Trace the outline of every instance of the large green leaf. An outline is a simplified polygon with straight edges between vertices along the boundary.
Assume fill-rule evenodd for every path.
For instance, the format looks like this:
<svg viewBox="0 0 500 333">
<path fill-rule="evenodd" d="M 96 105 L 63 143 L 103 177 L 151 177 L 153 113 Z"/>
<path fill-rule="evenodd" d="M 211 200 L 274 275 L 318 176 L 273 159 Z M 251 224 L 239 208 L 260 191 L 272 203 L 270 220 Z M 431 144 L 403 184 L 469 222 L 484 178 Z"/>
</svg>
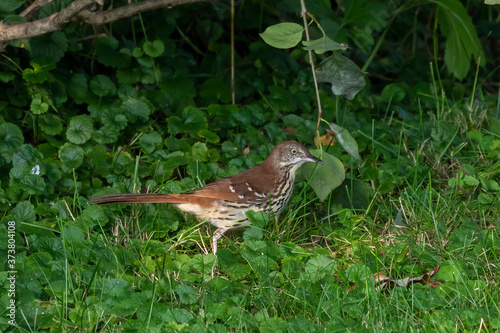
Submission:
<svg viewBox="0 0 500 333">
<path fill-rule="evenodd" d="M 359 162 L 361 162 L 361 159 L 359 155 L 357 142 L 354 139 L 348 130 L 334 123 L 330 123 L 329 125 L 331 129 L 335 134 L 338 141 L 342 146 L 353 158 Z"/>
<path fill-rule="evenodd" d="M 86 142 L 91 138 L 93 131 L 93 125 L 92 118 L 87 115 L 79 115 L 81 116 L 76 116 L 71 119 L 66 135 L 67 139 L 71 142 L 75 144 L 82 144 Z"/>
<path fill-rule="evenodd" d="M 62 129 L 62 124 L 59 118 L 51 113 L 47 113 L 45 114 L 39 118 L 39 125 L 43 132 L 44 132 L 49 135 L 57 135 L 61 133 Z"/>
<path fill-rule="evenodd" d="M 206 129 L 202 129 L 204 130 L 200 130 L 197 134 L 199 136 L 206 139 L 209 142 L 213 143 L 217 143 L 220 141 L 220 137 L 216 134 Z"/>
<path fill-rule="evenodd" d="M 188 285 L 186 285 L 178 284 L 174 289 L 177 294 L 178 294 L 180 303 L 185 304 L 193 304 L 197 302 L 197 294 L 196 290 L 192 287 Z"/>
<path fill-rule="evenodd" d="M 342 44 L 338 43 L 326 36 L 322 36 L 324 37 L 315 40 L 309 41 L 303 41 L 304 49 L 307 50 L 312 50 L 316 53 L 318 54 L 322 54 L 325 52 L 329 51 L 342 50 L 346 47 Z"/>
<path fill-rule="evenodd" d="M 306 274 L 302 276 L 307 279 L 311 282 L 315 282 L 323 278 L 327 275 L 334 275 L 337 265 L 335 261 L 325 255 L 321 255 L 310 259 L 306 264 L 305 269 Z"/>
<path fill-rule="evenodd" d="M 122 112 L 124 111 L 118 107 L 111 107 L 109 108 L 103 108 L 101 116 L 101 120 L 104 126 L 113 128 L 119 130 L 125 129 L 128 123 L 126 116 Z"/>
<path fill-rule="evenodd" d="M 265 42 L 273 47 L 282 49 L 291 48 L 297 45 L 302 39 L 302 35 L 304 30 L 302 26 L 298 24 L 294 23 L 281 23 L 269 27 L 262 33 L 259 34 Z"/>
<path fill-rule="evenodd" d="M 284 111 L 295 111 L 297 108 L 297 104 L 295 100 L 293 95 L 286 89 L 276 85 L 267 87 L 271 95 L 271 100 L 274 106 L 278 109 Z"/>
<path fill-rule="evenodd" d="M 143 46 L 143 49 L 146 54 L 151 57 L 156 58 L 154 57 L 159 57 L 164 52 L 165 48 L 164 43 L 160 40 L 156 40 L 152 42 L 150 41 L 146 41 Z"/>
<path fill-rule="evenodd" d="M 0 155 L 3 160 L 7 163 L 11 162 L 14 151 L 20 147 L 24 143 L 24 138 L 22 132 L 19 127 L 11 123 L 4 123 L 0 125 Z M 0 160 L 0 165 L 3 164 Z"/>
<path fill-rule="evenodd" d="M 59 153 L 59 158 L 63 161 L 62 165 L 63 171 L 68 172 L 66 173 L 72 172 L 73 169 L 77 169 L 83 162 L 84 156 L 84 152 L 82 148 L 70 143 L 66 143 L 60 148 Z"/>
<path fill-rule="evenodd" d="M 28 174 L 21 178 L 20 181 L 21 187 L 26 193 L 31 194 L 35 194 L 39 195 L 44 194 L 44 195 L 51 194 L 49 193 L 51 192 L 47 191 L 46 184 L 44 180 L 40 175 L 34 174 Z"/>
<path fill-rule="evenodd" d="M 440 27 L 446 39 L 445 64 L 452 73 L 459 79 L 463 79 L 469 71 L 472 56 L 478 59 L 482 48 L 475 28 L 469 15 L 464 7 L 459 0 L 430 0 L 430 2 L 435 3 L 438 7 L 437 15 Z"/>
<path fill-rule="evenodd" d="M 42 83 L 48 80 L 48 73 L 46 69 L 36 63 L 32 63 L 33 68 L 27 68 L 23 71 L 22 75 L 24 80 L 30 83 Z"/>
<path fill-rule="evenodd" d="M 32 38 L 30 41 L 31 50 L 33 57 L 40 58 L 46 58 L 56 63 L 62 58 L 67 50 L 68 46 L 68 42 L 65 34 L 61 31 L 57 31 L 51 34 L 46 34 Z"/>
<path fill-rule="evenodd" d="M 364 88 L 365 84 L 365 80 L 363 74 L 357 65 L 353 62 L 339 53 L 334 51 L 333 55 L 325 60 L 316 71 L 317 78 L 319 82 L 326 82 L 331 84 L 333 93 L 338 96 L 344 96 L 348 99 L 352 100 L 358 92 Z"/>
<path fill-rule="evenodd" d="M 90 87 L 91 91 L 95 93 L 97 96 L 102 97 L 108 95 L 114 95 L 116 92 L 116 87 L 109 77 L 104 75 L 97 75 L 91 79 L 90 83 Z"/>
<path fill-rule="evenodd" d="M 23 0 L 4 0 L 0 1 L 0 12 L 4 12 L 1 14 L 5 13 L 12 12 L 18 8 L 18 7 L 22 6 L 25 1 Z"/>
<path fill-rule="evenodd" d="M 348 281 L 355 283 L 359 285 L 364 285 L 366 284 L 373 285 L 374 281 L 373 276 L 369 268 L 365 265 L 360 263 L 361 264 L 355 263 L 357 264 L 353 264 L 347 268 L 345 274 Z"/>
<path fill-rule="evenodd" d="M 48 110 L 49 106 L 42 98 L 42 94 L 38 93 L 37 93 L 32 96 L 32 102 L 30 106 L 30 110 L 35 114 L 42 114 L 46 112 Z"/>
<path fill-rule="evenodd" d="M 35 165 L 40 165 L 43 161 L 43 155 L 36 149 L 30 144 L 25 144 L 20 147 L 14 154 L 12 158 L 13 168 L 23 173 L 26 173 L 31 171 Z"/>
<path fill-rule="evenodd" d="M 151 132 L 153 133 L 148 133 L 143 135 L 139 138 L 139 142 L 142 149 L 148 153 L 151 153 L 156 149 L 161 146 L 162 138 L 160 134 L 156 132 Z"/>
<path fill-rule="evenodd" d="M 341 22 L 341 26 L 345 26 L 350 24 L 362 27 L 360 30 L 365 30 L 371 33 L 373 31 L 380 31 L 387 23 L 386 18 L 388 14 L 387 5 L 384 1 L 374 0 L 353 0 L 345 2 L 345 15 Z"/>
<path fill-rule="evenodd" d="M 24 222 L 34 222 L 36 218 L 35 210 L 33 205 L 28 201 L 23 201 L 18 203 L 16 207 L 14 207 L 11 211 L 11 213 L 17 216 Z"/>
<path fill-rule="evenodd" d="M 324 165 L 309 163 L 304 164 L 300 169 L 302 174 L 306 179 L 310 178 L 314 171 L 314 176 L 310 181 L 310 186 L 314 189 L 320 200 L 325 200 L 333 189 L 339 186 L 345 178 L 345 174 L 344 167 L 341 161 L 335 157 L 318 149 L 310 150 L 311 154 L 322 159 Z"/>
<path fill-rule="evenodd" d="M 119 84 L 124 85 L 130 84 L 134 84 L 140 81 L 141 79 L 141 70 L 135 67 L 131 69 L 118 69 L 117 72 L 116 76 Z"/>
<path fill-rule="evenodd" d="M 17 186 L 23 193 L 34 194 L 40 194 L 44 193 L 46 186 L 45 182 L 42 176 L 44 175 L 46 170 L 45 165 L 43 162 L 43 155 L 30 144 L 24 144 L 15 152 L 12 158 L 12 168 L 9 173 L 10 178 L 9 181 L 9 187 Z"/>
<path fill-rule="evenodd" d="M 370 201 L 370 191 L 369 187 L 366 182 L 354 179 L 347 178 L 341 185 L 333 190 L 330 198 L 329 199 L 331 206 L 340 205 L 345 208 L 356 209 L 367 209 L 369 205 Z"/>
<path fill-rule="evenodd" d="M 86 76 L 82 74 L 78 73 L 79 74 L 74 74 L 71 78 L 69 82 L 68 88 L 68 92 L 69 96 L 73 98 L 77 104 L 81 104 L 85 102 L 85 98 L 87 97 L 88 87 L 88 82 Z"/>
<path fill-rule="evenodd" d="M 117 68 L 121 69 L 129 67 L 131 62 L 131 51 L 124 48 L 117 52 L 119 45 L 118 40 L 111 36 L 101 38 L 97 39 L 95 43 L 96 52 L 98 61 L 103 64 L 110 67 Z"/>
<path fill-rule="evenodd" d="M 148 119 L 150 113 L 150 109 L 148 105 L 143 101 L 138 99 L 132 98 L 127 98 L 123 103 L 120 108 L 131 122 L 135 122 L 137 117 L 141 118 L 144 120 Z"/>
<path fill-rule="evenodd" d="M 119 132 L 118 130 L 113 127 L 105 126 L 104 126 L 97 130 L 93 133 L 93 139 L 99 143 L 102 144 L 106 144 L 116 142 L 118 138 Z"/>
<path fill-rule="evenodd" d="M 219 101 L 223 103 L 231 103 L 231 92 L 230 85 L 221 79 L 217 78 L 210 78 L 203 83 L 200 89 L 200 96 L 206 98 L 210 104 L 214 103 L 218 103 Z"/>
<path fill-rule="evenodd" d="M 391 102 L 396 103 L 400 102 L 405 98 L 406 94 L 402 84 L 398 83 L 391 83 L 387 85 L 386 85 L 382 91 L 381 96 L 381 100 L 384 102 Z"/>
<path fill-rule="evenodd" d="M 0 82 L 5 83 L 7 83 L 15 79 L 16 76 L 13 74 L 12 73 L 0 72 Z"/>
</svg>

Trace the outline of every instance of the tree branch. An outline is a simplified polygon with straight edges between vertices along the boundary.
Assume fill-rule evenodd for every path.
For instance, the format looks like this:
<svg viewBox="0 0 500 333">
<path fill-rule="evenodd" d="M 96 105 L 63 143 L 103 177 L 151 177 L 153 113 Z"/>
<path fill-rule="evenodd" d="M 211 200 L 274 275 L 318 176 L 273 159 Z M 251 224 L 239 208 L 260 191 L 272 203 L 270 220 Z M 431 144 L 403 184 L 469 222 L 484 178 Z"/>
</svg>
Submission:
<svg viewBox="0 0 500 333">
<path fill-rule="evenodd" d="M 172 8 L 179 5 L 201 2 L 210 2 L 216 0 L 146 0 L 138 3 L 134 3 L 101 12 L 96 12 L 89 9 L 91 5 L 96 4 L 96 0 L 74 0 L 69 6 L 50 16 L 36 21 L 13 25 L 7 24 L 0 22 L 0 50 L 1 52 L 6 41 L 33 37 L 55 31 L 64 29 L 70 22 L 78 22 L 97 25 L 113 22 L 117 20 L 135 15 L 142 12 L 163 8 Z"/>
<path fill-rule="evenodd" d="M 89 24 L 104 24 L 135 15 L 142 12 L 163 8 L 171 9 L 172 8 L 180 5 L 201 2 L 212 2 L 216 0 L 146 0 L 138 3 L 134 3 L 114 9 L 96 13 L 86 9 L 77 15 L 78 19 L 83 22 Z"/>
</svg>

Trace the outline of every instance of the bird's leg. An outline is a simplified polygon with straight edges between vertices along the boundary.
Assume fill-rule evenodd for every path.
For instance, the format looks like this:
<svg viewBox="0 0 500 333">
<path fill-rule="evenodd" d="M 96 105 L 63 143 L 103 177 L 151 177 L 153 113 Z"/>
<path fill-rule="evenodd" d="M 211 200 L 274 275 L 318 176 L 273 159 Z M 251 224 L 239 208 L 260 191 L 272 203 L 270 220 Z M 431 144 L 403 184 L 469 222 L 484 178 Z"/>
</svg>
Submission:
<svg viewBox="0 0 500 333">
<path fill-rule="evenodd" d="M 213 237 L 213 253 L 216 254 L 218 247 L 217 245 L 218 241 L 222 236 L 228 229 L 226 228 L 219 228 L 214 232 Z"/>
</svg>

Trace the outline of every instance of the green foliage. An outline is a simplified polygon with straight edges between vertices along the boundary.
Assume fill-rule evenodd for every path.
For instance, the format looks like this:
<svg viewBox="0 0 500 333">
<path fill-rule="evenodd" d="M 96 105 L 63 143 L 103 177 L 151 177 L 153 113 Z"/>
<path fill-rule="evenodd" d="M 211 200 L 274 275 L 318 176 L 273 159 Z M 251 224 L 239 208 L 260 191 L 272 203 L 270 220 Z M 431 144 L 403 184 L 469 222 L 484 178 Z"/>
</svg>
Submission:
<svg viewBox="0 0 500 333">
<path fill-rule="evenodd" d="M 5 254 L 15 240 L 15 267 L 10 269 L 7 256 L 1 256 L 0 289 L 1 318 L 7 318 L 8 271 L 16 271 L 16 321 L 22 331 L 255 331 L 326 332 L 365 331 L 367 327 L 388 331 L 491 331 L 500 330 L 498 280 L 500 210 L 500 128 L 494 52 L 490 48 L 497 38 L 495 8 L 471 1 L 465 6 L 456 0 L 394 3 L 358 0 L 340 4 L 328 1 L 306 1 L 308 11 L 321 24 L 309 24 L 311 42 L 304 41 L 299 2 L 243 2 L 236 7 L 235 46 L 235 106 L 231 96 L 230 8 L 221 3 L 198 3 L 148 13 L 101 27 L 72 23 L 63 30 L 30 39 L 9 42 L 0 60 L 0 211 L 0 248 Z M 317 131 L 318 113 L 308 51 L 314 51 L 323 113 L 318 135 L 331 128 L 335 133 L 334 145 L 310 150 L 325 162 L 323 169 L 309 163 L 300 168 L 293 197 L 279 218 L 249 211 L 253 227 L 222 237 L 217 256 L 210 253 L 212 227 L 166 204 L 99 206 L 86 204 L 89 197 L 100 193 L 147 192 L 180 193 L 194 190 L 214 180 L 230 176 L 263 162 L 274 145 L 284 140 L 297 140 L 312 148 Z M 438 287 L 417 284 L 379 291 L 373 276 L 381 272 L 395 280 L 422 275 L 439 265 Z M 20 16 L 25 1 L 0 1 L 0 19 L 10 24 L 32 19 Z M 47 18 L 72 3 L 68 0 L 47 3 L 33 18 Z M 469 74 L 470 62 L 483 52 L 477 80 Z M 12 329 L 3 319 L 0 331 Z M 428 52 L 435 61 L 430 68 Z"/>
<path fill-rule="evenodd" d="M 24 138 L 22 132 L 19 127 L 14 124 L 5 122 L 7 123 L 0 124 L 0 155 L 2 159 L 2 165 L 10 163 L 12 160 L 13 153 L 23 144 Z"/>
<path fill-rule="evenodd" d="M 8 1 L 3 1 L 0 7 L 0 11 L 3 12 L 7 12 L 5 13 L 11 12 L 15 10 L 19 7 L 25 2 L 21 0 L 6 0 Z"/>
<path fill-rule="evenodd" d="M 68 129 L 66 133 L 66 138 L 71 142 L 75 144 L 83 144 L 91 138 L 93 130 L 93 123 L 91 117 L 84 115 L 76 116 L 72 118 L 69 124 Z"/>
<path fill-rule="evenodd" d="M 119 48 L 119 44 L 118 40 L 111 36 L 108 36 L 97 39 L 95 44 L 95 48 L 97 59 L 101 64 L 115 68 L 119 69 L 128 68 L 131 64 L 131 53 L 129 49 L 125 48 L 117 49 Z"/>
<path fill-rule="evenodd" d="M 115 95 L 116 93 L 116 87 L 109 77 L 104 75 L 97 75 L 91 79 L 90 84 L 89 86 L 91 91 L 96 95 L 100 97 L 103 97 L 107 95 Z"/>
<path fill-rule="evenodd" d="M 60 149 L 58 155 L 62 163 L 62 168 L 64 172 L 69 173 L 74 169 L 80 167 L 83 162 L 84 158 L 84 152 L 82 148 L 72 144 L 66 142 Z"/>
<path fill-rule="evenodd" d="M 265 42 L 270 45 L 274 47 L 284 49 L 293 47 L 297 45 L 302 39 L 302 34 L 304 30 L 302 26 L 298 24 L 294 23 L 280 23 L 269 27 L 262 33 L 260 35 Z"/>
<path fill-rule="evenodd" d="M 459 79 L 464 79 L 469 71 L 472 55 L 479 63 L 479 58 L 481 51 L 481 45 L 475 28 L 466 10 L 458 0 L 446 0 L 442 1 L 428 0 L 438 6 L 437 18 L 446 41 L 445 62 L 450 71 Z"/>
<path fill-rule="evenodd" d="M 335 42 L 331 39 L 326 36 L 323 36 L 322 38 L 312 41 L 303 41 L 304 47 L 305 50 L 309 50 L 314 51 L 318 54 L 322 54 L 328 51 L 333 51 L 342 49 L 346 48 L 343 45 Z"/>
<path fill-rule="evenodd" d="M 349 99 L 353 99 L 356 94 L 366 85 L 362 74 L 357 65 L 337 52 L 334 52 L 331 56 L 324 60 L 316 72 L 318 82 L 327 82 L 332 84 L 332 90 L 335 95 L 340 96 L 344 96 Z M 270 45 L 277 48 L 290 48 L 296 46 L 302 38 L 303 29 L 300 25 L 292 23 L 282 23 L 268 27 L 265 32 L 260 35 L 265 42 Z M 345 49 L 345 46 L 335 42 L 325 34 L 325 32 L 320 25 L 317 26 L 322 33 L 323 37 L 310 41 L 303 41 L 304 49 L 310 51 L 314 51 L 318 54 L 322 54 L 328 51 L 335 51 Z"/>
<path fill-rule="evenodd" d="M 30 40 L 30 45 L 31 55 L 34 59 L 38 59 L 42 60 L 49 59 L 55 63 L 59 62 L 59 61 L 64 55 L 67 50 L 68 45 L 68 41 L 66 35 L 60 31 L 55 31 L 57 32 L 47 34 L 40 36 L 35 37 Z"/>
<path fill-rule="evenodd" d="M 345 150 L 348 154 L 358 162 L 361 162 L 361 157 L 360 159 L 358 145 L 348 130 L 334 123 L 329 124 L 330 129 L 334 132 L 336 138 L 340 144 Z"/>
<path fill-rule="evenodd" d="M 163 42 L 160 40 L 156 40 L 152 42 L 146 41 L 143 46 L 144 52 L 151 57 L 155 58 L 158 57 L 164 52 L 165 48 Z"/>
<path fill-rule="evenodd" d="M 300 169 L 305 179 L 310 179 L 309 183 L 316 193 L 319 199 L 323 200 L 327 199 L 332 190 L 340 185 L 344 181 L 345 175 L 344 167 L 341 161 L 337 158 L 327 153 L 324 153 L 320 150 L 311 150 L 312 154 L 320 158 L 324 162 L 324 166 L 319 168 L 314 165 L 305 165 Z M 313 173 L 315 177 L 312 177 Z"/>
</svg>

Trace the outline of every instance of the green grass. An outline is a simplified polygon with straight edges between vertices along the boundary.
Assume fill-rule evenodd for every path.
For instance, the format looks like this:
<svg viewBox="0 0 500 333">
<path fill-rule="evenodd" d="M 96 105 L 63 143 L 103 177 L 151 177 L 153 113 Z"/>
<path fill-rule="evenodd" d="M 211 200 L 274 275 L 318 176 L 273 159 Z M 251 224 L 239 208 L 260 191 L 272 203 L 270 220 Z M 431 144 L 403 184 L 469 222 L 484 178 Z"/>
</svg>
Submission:
<svg viewBox="0 0 500 333">
<path fill-rule="evenodd" d="M 438 121 L 432 117 L 406 122 L 387 119 L 372 123 L 378 130 L 366 136 L 366 150 L 359 175 L 352 169 L 338 193 L 321 203 L 306 182 L 299 183 L 289 205 L 277 220 L 257 215 L 252 217 L 255 226 L 244 231 L 230 233 L 222 239 L 217 257 L 210 252 L 212 227 L 165 204 L 123 205 L 108 207 L 88 206 L 77 190 L 79 180 L 74 176 L 75 205 L 62 207 L 66 215 L 53 226 L 58 232 L 36 223 L 24 223 L 26 247 L 17 258 L 19 265 L 18 282 L 19 297 L 18 322 L 20 331 L 129 331 L 262 331 L 308 332 L 315 331 L 438 332 L 475 331 L 493 332 L 500 329 L 499 310 L 500 209 L 498 191 L 500 141 L 497 128 L 483 127 L 486 117 L 470 119 L 462 124 L 462 117 Z M 431 285 L 415 283 L 378 290 L 374 275 L 379 272 L 398 281 L 428 273 L 439 264 L 440 268 Z M 156 186 L 180 191 L 195 180 L 187 177 L 178 181 L 167 181 Z M 371 171 L 378 174 L 374 181 L 363 180 Z M 404 227 L 400 229 L 395 222 L 399 212 Z M 139 163 L 134 163 L 133 175 L 140 174 Z"/>
<path fill-rule="evenodd" d="M 499 329 L 499 257 L 500 253 L 498 188 L 498 162 L 487 157 L 499 154 L 498 136 L 482 128 L 464 145 L 452 134 L 441 142 L 420 142 L 416 137 L 417 124 L 398 122 L 398 140 L 390 146 L 379 145 L 374 137 L 366 158 L 378 162 L 374 167 L 389 184 L 372 184 L 370 198 L 363 209 L 343 208 L 331 201 L 319 202 L 310 188 L 298 184 L 295 196 L 278 220 L 254 217 L 255 227 L 223 237 L 217 257 L 208 251 L 213 228 L 165 205 L 140 205 L 108 207 L 81 206 L 83 213 L 76 209 L 68 219 L 58 221 L 60 236 L 27 236 L 31 256 L 19 258 L 22 264 L 19 283 L 25 292 L 41 295 L 20 307 L 22 331 L 52 330 L 105 331 L 137 330 L 142 331 L 273 331 L 306 332 L 316 331 L 439 332 L 474 331 L 494 332 Z M 431 279 L 441 283 L 433 286 L 417 284 L 377 290 L 373 274 L 381 271 L 395 280 L 423 275 L 440 264 L 440 271 Z M 394 221 L 399 211 L 407 228 L 397 228 Z M 384 161 L 383 154 L 397 155 L 396 160 Z M 419 144 L 415 147 L 405 146 L 412 138 Z M 353 207 L 359 198 L 348 194 Z M 440 126 L 431 120 L 427 125 Z"/>
<path fill-rule="evenodd" d="M 9 45 L 2 59 L 0 106 L 0 253 L 7 253 L 9 244 L 15 242 L 15 263 L 10 269 L 7 257 L 0 255 L 5 271 L 0 272 L 0 331 L 45 332 L 500 332 L 500 98 L 494 54 L 487 48 L 496 42 L 494 7 L 468 1 L 478 35 L 484 43 L 485 65 L 461 81 L 448 72 L 467 74 L 463 63 L 471 63 L 470 54 L 446 60 L 448 38 L 460 41 L 465 35 L 453 30 L 441 36 L 442 17 L 437 15 L 435 25 L 427 20 L 437 7 L 421 4 L 416 11 L 394 8 L 381 1 L 362 1 L 345 12 L 340 5 L 328 12 L 319 3 L 309 11 L 333 34 L 332 25 L 342 27 L 334 38 L 351 45 L 346 54 L 369 71 L 366 87 L 352 100 L 332 96 L 330 85 L 319 86 L 324 118 L 317 130 L 316 96 L 305 49 L 298 47 L 290 51 L 272 49 L 256 37 L 267 25 L 285 20 L 298 20 L 297 10 L 279 2 L 243 2 L 236 32 L 236 105 L 231 105 L 228 17 L 227 7 L 200 4 L 172 9 L 144 15 L 144 25 L 135 20 L 115 24 L 106 38 L 95 39 L 94 31 L 85 26 L 71 26 L 48 43 L 35 42 L 39 54 L 58 56 L 52 62 Z M 297 181 L 293 198 L 278 219 L 252 214 L 253 228 L 224 234 L 216 257 L 210 251 L 213 227 L 166 204 L 99 206 L 86 204 L 92 194 L 112 192 L 149 192 L 182 193 L 262 163 L 275 144 L 290 138 L 313 148 L 314 136 L 324 134 L 332 122 L 344 128 L 355 138 L 363 162 L 357 163 L 337 142 L 322 149 L 343 162 L 347 179 L 322 201 L 307 178 Z M 427 274 L 439 266 L 439 271 L 429 280 L 381 289 L 373 276 L 380 273 L 398 283 Z M 9 271 L 16 271 L 16 328 L 8 325 Z M 471 28 L 465 8 L 455 16 Z M 8 234 L 8 221 L 16 221 L 16 232 Z M 432 49 L 434 59 L 430 68 L 427 51 Z M 328 56 L 315 54 L 317 65 Z M 440 6 L 439 15 L 454 13 Z M 450 0 L 450 10 L 463 8 Z M 320 33 L 312 24 L 311 36 Z M 463 44 L 450 45 L 460 52 Z M 193 20 L 193 11 L 204 14 Z"/>
</svg>

